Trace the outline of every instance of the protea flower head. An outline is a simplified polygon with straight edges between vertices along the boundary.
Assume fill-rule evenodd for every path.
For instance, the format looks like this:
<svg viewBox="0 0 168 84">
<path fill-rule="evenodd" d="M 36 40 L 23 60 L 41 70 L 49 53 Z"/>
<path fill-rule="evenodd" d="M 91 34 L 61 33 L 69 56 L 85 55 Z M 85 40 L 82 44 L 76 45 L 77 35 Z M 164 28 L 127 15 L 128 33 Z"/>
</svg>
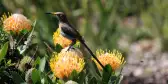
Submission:
<svg viewBox="0 0 168 84">
<path fill-rule="evenodd" d="M 84 55 L 78 52 L 81 52 L 76 50 L 70 51 L 72 50 L 68 51 L 63 50 L 59 53 L 54 53 L 52 58 L 50 60 L 50 66 L 51 70 L 54 74 L 56 77 L 64 79 L 62 78 L 68 78 L 74 69 L 75 70 L 78 72 L 81 72 L 83 70 L 85 62 L 84 64 L 84 61 L 83 56 L 81 55 Z"/>
<path fill-rule="evenodd" d="M 12 14 L 12 15 L 8 17 L 4 15 L 1 19 L 2 21 L 3 19 L 3 25 L 4 31 L 8 32 L 9 33 L 11 31 L 15 33 L 19 33 L 21 31 L 25 29 L 27 30 L 31 30 L 32 29 L 30 20 L 27 19 L 24 15 L 20 14 Z"/>
<path fill-rule="evenodd" d="M 121 53 L 115 50 L 111 52 L 112 51 L 104 51 L 100 49 L 101 50 L 97 50 L 96 53 L 97 57 L 101 63 L 105 66 L 105 65 L 110 64 L 113 70 L 114 70 L 118 69 L 121 65 L 125 63 L 125 61 Z M 99 69 L 102 70 L 101 66 L 94 60 L 96 63 Z"/>
</svg>

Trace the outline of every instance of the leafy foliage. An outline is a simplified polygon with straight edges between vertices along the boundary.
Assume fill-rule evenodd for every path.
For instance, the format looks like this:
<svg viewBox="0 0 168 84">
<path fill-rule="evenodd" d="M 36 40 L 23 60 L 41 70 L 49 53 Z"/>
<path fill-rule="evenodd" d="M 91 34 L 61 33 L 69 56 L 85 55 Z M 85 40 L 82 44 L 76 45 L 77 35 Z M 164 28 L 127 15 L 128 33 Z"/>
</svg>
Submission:
<svg viewBox="0 0 168 84">
<path fill-rule="evenodd" d="M 51 54 L 47 54 L 42 57 L 38 56 L 39 57 L 35 57 L 39 48 L 38 47 L 36 44 L 36 49 L 33 54 L 30 61 L 27 61 L 27 63 L 19 63 L 25 61 L 19 61 L 27 55 L 29 55 L 29 53 L 25 52 L 31 48 L 33 48 L 29 46 L 34 45 L 31 42 L 33 38 L 32 37 L 34 29 L 34 27 L 30 33 L 27 31 L 23 30 L 19 35 L 15 34 L 12 33 L 8 34 L 10 39 L 6 41 L 0 51 L 0 60 L 1 64 L 0 69 L 0 77 L 4 78 L 5 79 L 1 80 L 0 81 L 3 81 L 3 83 L 9 83 L 22 84 L 26 83 L 41 84 L 48 84 L 48 83 L 52 84 L 59 83 L 59 84 L 71 82 L 75 82 L 82 84 L 91 84 L 89 83 L 95 84 L 99 83 L 104 84 L 117 80 L 117 76 L 115 75 L 111 76 L 113 75 L 111 74 L 116 72 L 114 70 L 113 72 L 110 65 L 106 65 L 104 70 L 103 71 L 103 72 L 98 69 L 96 65 L 93 61 L 88 61 L 88 65 L 86 65 L 84 69 L 80 72 L 78 72 L 75 70 L 73 70 L 68 78 L 64 78 L 64 79 L 57 78 L 51 73 L 50 68 L 47 64 L 48 64 L 50 57 L 50 56 L 47 55 L 51 55 Z M 58 44 L 53 50 L 47 43 L 46 45 L 48 49 L 51 49 L 50 52 L 50 53 L 54 52 L 52 51 L 59 53 L 62 49 L 62 47 Z M 21 69 L 25 71 L 22 71 L 21 72 L 19 68 L 27 68 L 25 69 Z M 77 43 L 75 47 L 81 47 Z M 25 41 L 21 43 L 20 41 Z M 112 77 L 114 78 L 115 76 L 115 79 L 112 79 Z M 20 67 L 21 66 L 26 66 L 24 67 Z M 35 25 L 36 24 L 32 25 L 35 26 Z M 10 44 L 10 46 L 7 45 Z M 22 39 L 25 38 L 24 40 Z M 25 65 L 20 65 L 23 64 Z"/>
<path fill-rule="evenodd" d="M 6 42 L 0 51 L 0 63 L 2 60 L 2 58 L 3 60 L 6 55 L 8 48 L 8 42 Z"/>
</svg>

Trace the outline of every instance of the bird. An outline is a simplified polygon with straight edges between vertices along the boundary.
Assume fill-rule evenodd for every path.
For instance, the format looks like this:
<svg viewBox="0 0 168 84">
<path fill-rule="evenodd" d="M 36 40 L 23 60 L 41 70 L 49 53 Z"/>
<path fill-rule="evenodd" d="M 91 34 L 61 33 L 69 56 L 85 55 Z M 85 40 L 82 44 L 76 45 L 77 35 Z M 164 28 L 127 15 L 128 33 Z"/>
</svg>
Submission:
<svg viewBox="0 0 168 84">
<path fill-rule="evenodd" d="M 63 12 L 48 12 L 45 14 L 49 14 L 56 15 L 57 19 L 58 17 L 59 23 L 59 27 L 61 30 L 60 34 L 64 37 L 72 41 L 71 45 L 70 43 L 68 50 L 67 48 L 67 51 L 72 48 L 74 44 L 75 44 L 77 40 L 86 48 L 91 55 L 91 57 L 92 55 L 94 59 L 99 63 L 102 68 L 104 68 L 104 66 L 102 64 L 94 54 L 91 50 L 86 44 L 85 41 L 78 31 L 70 24 L 66 16 Z"/>
</svg>

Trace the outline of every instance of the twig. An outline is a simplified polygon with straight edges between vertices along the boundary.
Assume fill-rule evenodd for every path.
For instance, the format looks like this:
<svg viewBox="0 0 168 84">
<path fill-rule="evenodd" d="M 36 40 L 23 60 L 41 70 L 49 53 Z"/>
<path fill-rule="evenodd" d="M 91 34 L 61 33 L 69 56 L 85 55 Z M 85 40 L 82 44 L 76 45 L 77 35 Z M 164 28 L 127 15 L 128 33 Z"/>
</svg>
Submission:
<svg viewBox="0 0 168 84">
<path fill-rule="evenodd" d="M 30 64 L 35 57 L 36 53 L 38 49 L 38 45 L 37 44 L 36 49 L 33 55 L 31 61 L 30 59 L 29 66 Z"/>
<path fill-rule="evenodd" d="M 54 51 L 45 41 L 44 43 L 50 52 L 53 52 Z"/>
</svg>

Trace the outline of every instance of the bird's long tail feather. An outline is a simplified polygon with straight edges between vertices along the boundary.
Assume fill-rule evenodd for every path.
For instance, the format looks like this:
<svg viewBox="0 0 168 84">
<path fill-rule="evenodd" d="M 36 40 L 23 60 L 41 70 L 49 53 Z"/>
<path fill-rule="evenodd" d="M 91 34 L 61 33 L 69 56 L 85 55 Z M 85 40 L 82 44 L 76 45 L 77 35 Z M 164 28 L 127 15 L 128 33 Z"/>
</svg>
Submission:
<svg viewBox="0 0 168 84">
<path fill-rule="evenodd" d="M 85 43 L 83 40 L 80 40 L 80 43 L 84 44 L 83 45 L 93 57 L 100 65 L 104 70 L 104 66 L 102 64 L 93 53 L 90 49 Z"/>
</svg>

